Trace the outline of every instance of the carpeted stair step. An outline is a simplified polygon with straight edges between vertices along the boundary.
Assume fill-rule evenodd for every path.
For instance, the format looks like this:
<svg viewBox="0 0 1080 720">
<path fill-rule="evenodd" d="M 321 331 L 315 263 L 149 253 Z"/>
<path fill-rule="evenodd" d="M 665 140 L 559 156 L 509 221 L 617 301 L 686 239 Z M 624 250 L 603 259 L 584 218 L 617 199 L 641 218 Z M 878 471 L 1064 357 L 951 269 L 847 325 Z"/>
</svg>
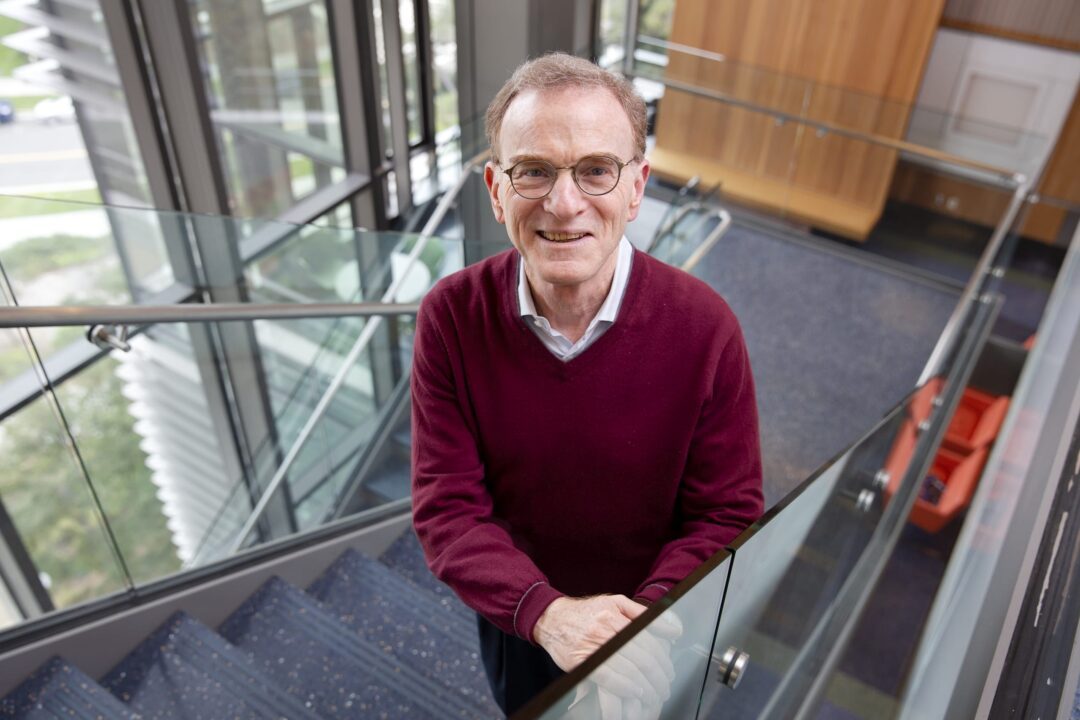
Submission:
<svg viewBox="0 0 1080 720">
<path fill-rule="evenodd" d="M 349 550 L 340 556 L 308 590 L 309 594 L 320 600 L 326 608 L 361 636 L 433 680 L 440 682 L 463 696 L 467 702 L 478 705 L 487 716 L 498 716 L 499 711 L 491 698 L 479 654 L 475 615 L 451 595 L 437 596 L 412 583 L 386 566 L 355 551 Z"/>
<path fill-rule="evenodd" d="M 375 643 L 359 635 L 321 606 L 317 600 L 278 578 L 271 578 L 218 629 L 224 637 L 249 654 L 259 667 L 285 690 L 303 699 L 321 716 L 327 718 L 377 717 L 421 719 L 466 718 L 484 719 L 491 716 L 460 693 L 421 673 Z"/>
<path fill-rule="evenodd" d="M 398 500 L 410 496 L 411 471 L 407 461 L 392 456 L 386 458 L 368 474 L 364 481 L 364 487 L 370 492 L 375 493 L 386 501 Z"/>
<path fill-rule="evenodd" d="M 379 561 L 417 585 L 440 596 L 456 597 L 451 589 L 432 574 L 426 563 L 423 552 L 415 533 L 410 530 L 404 533 L 380 556 Z"/>
<path fill-rule="evenodd" d="M 13 720 L 45 720 L 79 718 L 135 719 L 139 717 L 91 678 L 63 659 L 56 656 L 38 668 L 22 683 L 0 701 L 0 718 L 9 718 Z"/>
<path fill-rule="evenodd" d="M 165 720 L 171 718 L 280 718 L 316 720 L 317 716 L 301 702 L 279 689 L 275 681 L 260 671 L 245 653 L 232 646 L 209 628 L 179 611 L 146 639 L 102 680 L 102 685 L 144 717 Z"/>
</svg>

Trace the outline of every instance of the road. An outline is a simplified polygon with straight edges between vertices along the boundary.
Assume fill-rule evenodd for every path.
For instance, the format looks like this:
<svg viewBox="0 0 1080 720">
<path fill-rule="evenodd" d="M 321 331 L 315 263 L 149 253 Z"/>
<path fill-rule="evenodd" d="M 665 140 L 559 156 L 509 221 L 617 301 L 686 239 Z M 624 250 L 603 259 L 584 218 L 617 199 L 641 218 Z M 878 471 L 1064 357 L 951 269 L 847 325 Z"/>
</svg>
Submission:
<svg viewBox="0 0 1080 720">
<path fill-rule="evenodd" d="M 78 125 L 73 122 L 44 125 L 26 117 L 28 113 L 24 112 L 14 123 L 0 126 L 0 193 L 17 194 L 37 194 L 44 192 L 95 186 L 94 180 Z"/>
</svg>

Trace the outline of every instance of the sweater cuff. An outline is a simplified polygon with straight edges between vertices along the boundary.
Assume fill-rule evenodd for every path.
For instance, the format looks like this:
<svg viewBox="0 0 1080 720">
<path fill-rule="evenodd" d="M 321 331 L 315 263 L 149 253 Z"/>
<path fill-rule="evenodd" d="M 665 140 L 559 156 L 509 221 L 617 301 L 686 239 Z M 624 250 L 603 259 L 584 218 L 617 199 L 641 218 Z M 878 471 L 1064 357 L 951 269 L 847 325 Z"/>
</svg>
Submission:
<svg viewBox="0 0 1080 720">
<path fill-rule="evenodd" d="M 521 638 L 535 645 L 533 637 L 533 630 L 537 621 L 550 604 L 555 600 L 563 596 L 563 594 L 546 583 L 541 581 L 534 584 L 522 595 L 514 614 L 512 623 L 514 632 Z"/>
<path fill-rule="evenodd" d="M 647 605 L 651 605 L 667 593 L 671 589 L 666 584 L 656 583 L 651 583 L 643 588 L 635 595 L 633 599 Z"/>
</svg>

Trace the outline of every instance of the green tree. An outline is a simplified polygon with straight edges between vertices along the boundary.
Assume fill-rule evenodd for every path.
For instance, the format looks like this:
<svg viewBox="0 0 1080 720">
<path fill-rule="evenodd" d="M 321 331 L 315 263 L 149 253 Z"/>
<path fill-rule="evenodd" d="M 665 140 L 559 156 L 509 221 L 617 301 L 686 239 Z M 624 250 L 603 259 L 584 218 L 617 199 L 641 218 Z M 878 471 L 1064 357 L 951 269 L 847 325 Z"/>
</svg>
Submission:
<svg viewBox="0 0 1080 720">
<path fill-rule="evenodd" d="M 6 460 L 0 472 L 0 495 L 37 567 L 51 579 L 51 594 L 57 607 L 65 607 L 123 589 L 122 575 L 109 548 L 103 526 L 82 473 L 58 421 L 43 397 L 4 421 L 0 428 L 0 453 Z M 62 384 L 57 391 L 58 399 L 128 568 L 137 582 L 157 578 L 181 569 L 142 450 L 115 371 L 116 361 L 106 357 Z"/>
</svg>

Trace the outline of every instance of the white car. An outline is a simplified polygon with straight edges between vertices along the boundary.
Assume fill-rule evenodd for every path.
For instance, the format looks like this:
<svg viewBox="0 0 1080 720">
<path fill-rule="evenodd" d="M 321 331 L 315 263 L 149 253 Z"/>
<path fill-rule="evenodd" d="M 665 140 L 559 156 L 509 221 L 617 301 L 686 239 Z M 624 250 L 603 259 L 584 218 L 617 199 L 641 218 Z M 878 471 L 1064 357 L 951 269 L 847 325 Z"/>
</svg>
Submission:
<svg viewBox="0 0 1080 720">
<path fill-rule="evenodd" d="M 72 99 L 68 96 L 49 98 L 44 99 L 35 104 L 32 112 L 34 119 L 45 124 L 68 122 L 75 120 L 75 113 Z"/>
</svg>

